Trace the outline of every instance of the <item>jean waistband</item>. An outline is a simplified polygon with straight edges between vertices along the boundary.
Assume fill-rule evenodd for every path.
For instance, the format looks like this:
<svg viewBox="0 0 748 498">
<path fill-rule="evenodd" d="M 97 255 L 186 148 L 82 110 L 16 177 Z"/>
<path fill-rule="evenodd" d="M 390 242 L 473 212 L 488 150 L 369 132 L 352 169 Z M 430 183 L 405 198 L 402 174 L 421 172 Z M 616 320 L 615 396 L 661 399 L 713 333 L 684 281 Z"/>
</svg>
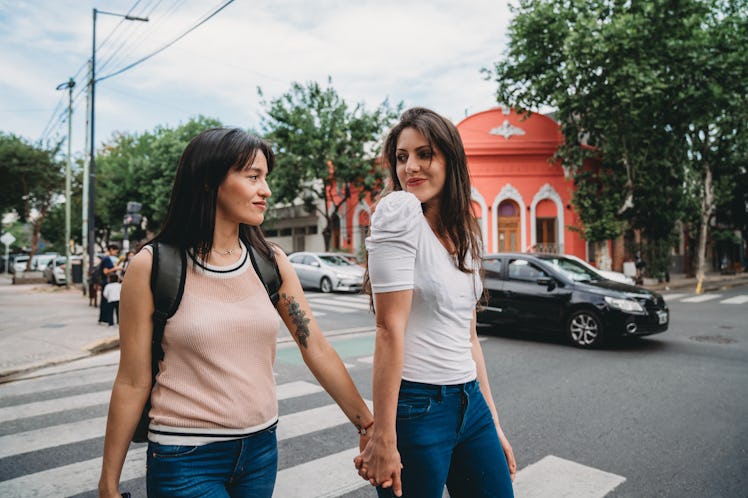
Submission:
<svg viewBox="0 0 748 498">
<path fill-rule="evenodd" d="M 455 384 L 439 385 L 410 381 L 403 379 L 401 381 L 400 390 L 412 393 L 419 393 L 427 395 L 442 395 L 466 392 L 478 388 L 478 383 L 476 379 L 465 383 Z"/>
</svg>

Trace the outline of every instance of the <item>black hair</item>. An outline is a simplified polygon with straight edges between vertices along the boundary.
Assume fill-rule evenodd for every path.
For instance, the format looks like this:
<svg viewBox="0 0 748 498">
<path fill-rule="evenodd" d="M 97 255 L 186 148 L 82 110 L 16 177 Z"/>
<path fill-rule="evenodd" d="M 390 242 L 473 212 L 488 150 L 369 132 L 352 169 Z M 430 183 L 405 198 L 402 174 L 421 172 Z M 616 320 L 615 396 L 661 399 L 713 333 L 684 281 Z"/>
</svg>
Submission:
<svg viewBox="0 0 748 498">
<path fill-rule="evenodd" d="M 160 232 L 152 241 L 162 241 L 192 252 L 202 258 L 206 258 L 213 244 L 218 188 L 230 170 L 240 170 L 253 161 L 258 152 L 264 154 L 268 164 L 268 174 L 272 171 L 275 161 L 272 149 L 268 142 L 238 128 L 214 128 L 203 131 L 191 140 L 180 157 L 167 214 Z M 252 246 L 271 257 L 272 251 L 259 226 L 240 224 L 239 235 L 243 242 Z"/>
</svg>

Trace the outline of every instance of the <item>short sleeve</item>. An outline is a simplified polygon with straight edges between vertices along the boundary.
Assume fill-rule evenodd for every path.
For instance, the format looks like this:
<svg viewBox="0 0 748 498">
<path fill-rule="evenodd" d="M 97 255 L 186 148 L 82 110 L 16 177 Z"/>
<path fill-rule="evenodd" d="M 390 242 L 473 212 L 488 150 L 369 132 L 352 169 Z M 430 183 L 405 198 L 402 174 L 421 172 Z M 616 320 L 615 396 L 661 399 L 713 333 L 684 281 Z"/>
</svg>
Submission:
<svg viewBox="0 0 748 498">
<path fill-rule="evenodd" d="M 368 267 L 373 293 L 379 293 L 413 289 L 415 260 L 420 234 L 419 224 L 423 216 L 420 201 L 412 194 L 400 190 L 386 195 L 377 205 L 375 213 L 372 217 L 371 234 L 366 240 L 368 255 Z"/>
</svg>

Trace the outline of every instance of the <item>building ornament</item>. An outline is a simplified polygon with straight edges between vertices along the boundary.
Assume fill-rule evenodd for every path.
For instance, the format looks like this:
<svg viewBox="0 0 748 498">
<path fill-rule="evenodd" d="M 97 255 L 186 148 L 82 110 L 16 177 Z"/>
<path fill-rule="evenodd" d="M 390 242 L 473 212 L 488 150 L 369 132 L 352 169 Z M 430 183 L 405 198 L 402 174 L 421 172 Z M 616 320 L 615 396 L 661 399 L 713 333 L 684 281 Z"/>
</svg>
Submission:
<svg viewBox="0 0 748 498">
<path fill-rule="evenodd" d="M 525 131 L 518 127 L 511 125 L 508 120 L 504 120 L 501 126 L 494 128 L 489 131 L 489 134 L 493 135 L 502 136 L 507 140 L 514 135 L 525 135 Z"/>
</svg>

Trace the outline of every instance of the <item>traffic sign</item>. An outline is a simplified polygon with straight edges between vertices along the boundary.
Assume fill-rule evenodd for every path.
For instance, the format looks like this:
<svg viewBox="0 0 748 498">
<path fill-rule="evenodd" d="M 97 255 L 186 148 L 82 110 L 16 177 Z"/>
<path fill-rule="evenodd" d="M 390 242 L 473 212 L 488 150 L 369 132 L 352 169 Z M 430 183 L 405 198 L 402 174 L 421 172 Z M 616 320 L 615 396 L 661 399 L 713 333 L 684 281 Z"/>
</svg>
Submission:
<svg viewBox="0 0 748 498">
<path fill-rule="evenodd" d="M 11 233 L 7 232 L 0 237 L 0 242 L 7 246 L 11 245 L 16 239 Z"/>
</svg>

